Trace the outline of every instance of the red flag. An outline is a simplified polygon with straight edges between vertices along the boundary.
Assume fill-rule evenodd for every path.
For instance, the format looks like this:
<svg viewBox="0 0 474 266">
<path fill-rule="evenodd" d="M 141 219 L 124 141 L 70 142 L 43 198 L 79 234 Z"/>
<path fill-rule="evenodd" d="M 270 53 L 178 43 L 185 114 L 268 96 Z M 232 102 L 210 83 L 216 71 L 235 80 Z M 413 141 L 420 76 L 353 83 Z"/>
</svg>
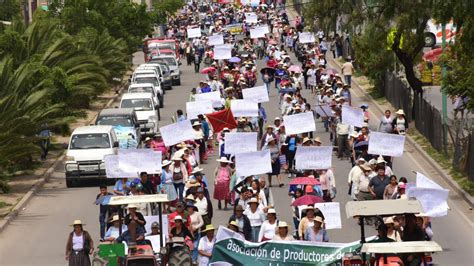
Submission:
<svg viewBox="0 0 474 266">
<path fill-rule="evenodd" d="M 213 129 L 215 133 L 222 131 L 225 127 L 232 129 L 237 128 L 237 124 L 232 113 L 230 109 L 224 109 L 224 110 L 216 112 L 214 112 L 210 114 L 206 114 L 206 116 Z"/>
</svg>

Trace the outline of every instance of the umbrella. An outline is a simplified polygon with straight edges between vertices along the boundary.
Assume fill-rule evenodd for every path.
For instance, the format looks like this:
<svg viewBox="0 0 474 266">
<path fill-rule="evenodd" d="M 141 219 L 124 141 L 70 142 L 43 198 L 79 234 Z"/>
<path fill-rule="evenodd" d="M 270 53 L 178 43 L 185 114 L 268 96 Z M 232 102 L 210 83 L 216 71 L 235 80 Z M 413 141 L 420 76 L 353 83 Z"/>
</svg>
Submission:
<svg viewBox="0 0 474 266">
<path fill-rule="evenodd" d="M 354 146 L 355 149 L 360 149 L 360 150 L 368 148 L 368 144 L 369 145 L 368 141 L 361 141 L 357 143 Z"/>
<path fill-rule="evenodd" d="M 278 43 L 274 40 L 270 40 L 269 43 L 271 45 L 275 45 Z"/>
<path fill-rule="evenodd" d="M 224 109 L 224 110 L 211 113 L 212 114 L 206 114 L 206 116 L 213 129 L 214 132 L 218 132 L 222 131 L 225 127 L 232 129 L 237 128 L 237 124 L 235 120 L 231 110 L 229 109 Z"/>
<path fill-rule="evenodd" d="M 207 74 L 211 72 L 215 72 L 216 70 L 216 68 L 212 67 L 209 67 L 202 69 L 200 73 L 203 74 Z"/>
<path fill-rule="evenodd" d="M 293 72 L 301 72 L 302 70 L 300 66 L 296 65 L 291 65 L 288 69 L 288 71 Z"/>
<path fill-rule="evenodd" d="M 319 185 L 320 183 L 317 179 L 310 177 L 297 177 L 288 184 L 293 185 Z"/>
<path fill-rule="evenodd" d="M 330 74 L 334 75 L 338 73 L 339 72 L 335 69 L 333 68 L 329 68 L 324 71 L 326 74 L 332 75 Z"/>
<path fill-rule="evenodd" d="M 316 203 L 322 203 L 325 201 L 320 197 L 312 195 L 303 195 L 295 200 L 291 205 L 292 206 L 311 205 L 315 204 Z"/>
<path fill-rule="evenodd" d="M 229 60 L 229 62 L 234 63 L 238 63 L 242 60 L 238 57 L 231 57 Z"/>
<path fill-rule="evenodd" d="M 431 50 L 423 54 L 423 59 L 427 61 L 436 62 L 442 54 L 442 48 L 438 48 Z"/>
<path fill-rule="evenodd" d="M 264 67 L 266 68 L 262 68 L 260 71 L 261 74 L 265 74 L 263 73 L 266 72 L 266 70 L 269 75 L 274 75 L 275 71 L 275 69 L 270 67 Z"/>
</svg>

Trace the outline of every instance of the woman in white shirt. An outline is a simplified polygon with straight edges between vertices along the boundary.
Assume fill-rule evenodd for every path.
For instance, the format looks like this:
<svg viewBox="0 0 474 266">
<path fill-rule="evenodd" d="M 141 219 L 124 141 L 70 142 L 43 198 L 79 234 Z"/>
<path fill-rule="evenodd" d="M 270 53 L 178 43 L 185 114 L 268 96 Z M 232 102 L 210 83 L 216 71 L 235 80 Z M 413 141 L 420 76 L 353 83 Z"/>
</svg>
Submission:
<svg viewBox="0 0 474 266">
<path fill-rule="evenodd" d="M 276 230 L 278 224 L 278 220 L 276 218 L 276 213 L 275 209 L 271 208 L 267 210 L 267 220 L 262 223 L 259 234 L 258 238 L 258 242 L 262 242 L 270 240 L 275 236 Z"/>
<path fill-rule="evenodd" d="M 198 249 L 199 257 L 198 255 L 198 260 L 199 266 L 206 266 L 209 264 L 209 260 L 212 255 L 213 245 L 214 247 L 215 242 L 214 233 L 215 229 L 213 225 L 211 224 L 207 225 L 204 231 L 202 231 L 206 233 L 206 236 L 202 237 L 199 242 Z"/>
<path fill-rule="evenodd" d="M 277 228 L 277 232 L 278 231 L 273 238 L 273 240 L 288 241 L 293 241 L 294 239 L 292 235 L 290 234 L 289 233 L 289 227 L 287 223 L 283 221 L 279 221 Z"/>
<path fill-rule="evenodd" d="M 244 213 L 250 221 L 251 229 L 251 237 L 250 241 L 254 242 L 258 242 L 259 233 L 260 233 L 261 226 L 265 220 L 265 215 L 262 209 L 258 208 L 259 203 L 257 199 L 255 198 L 251 198 L 248 203 L 249 207 L 244 211 Z"/>
<path fill-rule="evenodd" d="M 201 214 L 198 211 L 198 209 L 194 204 L 190 203 L 192 204 L 187 204 L 187 209 L 190 220 L 189 230 L 192 235 L 193 235 L 194 239 L 194 247 L 195 245 L 196 247 L 199 242 L 199 232 L 201 228 L 204 224 Z M 192 261 L 196 261 L 198 257 L 198 252 L 196 248 L 191 253 L 192 257 Z"/>
</svg>

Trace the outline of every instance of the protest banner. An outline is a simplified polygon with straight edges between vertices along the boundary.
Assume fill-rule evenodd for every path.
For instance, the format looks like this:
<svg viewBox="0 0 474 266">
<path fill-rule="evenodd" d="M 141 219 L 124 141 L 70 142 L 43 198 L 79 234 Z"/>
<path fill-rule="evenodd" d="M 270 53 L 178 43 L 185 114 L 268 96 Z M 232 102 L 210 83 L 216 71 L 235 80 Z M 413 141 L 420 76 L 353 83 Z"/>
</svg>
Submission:
<svg viewBox="0 0 474 266">
<path fill-rule="evenodd" d="M 384 133 L 378 132 L 371 132 L 370 135 L 368 147 L 368 153 L 374 155 L 382 155 L 386 156 L 399 157 L 403 155 L 405 139 L 405 136 L 401 135 Z"/>
<path fill-rule="evenodd" d="M 316 130 L 316 127 L 313 115 L 311 112 L 304 112 L 306 113 L 302 113 L 291 115 L 285 116 L 283 117 L 286 133 L 286 135 L 298 134 L 300 133 L 311 132 Z"/>
<path fill-rule="evenodd" d="M 420 172 L 416 172 L 416 187 L 428 188 L 439 189 L 443 189 L 443 187 L 442 187 L 438 184 L 421 173 Z"/>
<path fill-rule="evenodd" d="M 251 38 L 265 38 L 265 34 L 268 33 L 268 26 L 259 26 L 250 29 L 250 34 Z"/>
<path fill-rule="evenodd" d="M 245 13 L 245 17 L 246 23 L 257 23 L 258 21 L 258 19 L 257 14 L 256 14 L 252 12 L 247 12 L 249 13 Z"/>
<path fill-rule="evenodd" d="M 218 108 L 222 106 L 222 102 L 223 100 L 219 91 L 211 91 L 213 92 L 195 94 L 194 97 L 196 102 L 209 101 L 213 102 L 212 103 L 212 107 L 214 108 Z"/>
<path fill-rule="evenodd" d="M 303 241 L 276 241 L 272 240 L 261 243 L 254 243 L 237 238 L 231 237 L 232 231 L 223 227 L 219 227 L 215 243 L 210 261 L 210 265 L 224 265 L 220 263 L 226 263 L 232 265 L 330 265 L 340 263 L 345 253 L 360 250 L 361 246 L 360 242 L 356 241 L 349 243 L 328 243 L 318 242 L 318 243 Z M 223 229 L 227 234 L 221 233 Z"/>
<path fill-rule="evenodd" d="M 209 36 L 208 43 L 209 46 L 223 45 L 224 43 L 224 39 L 222 34 L 216 34 L 218 35 L 213 35 Z"/>
<path fill-rule="evenodd" d="M 302 32 L 300 33 L 299 34 L 299 42 L 302 43 L 313 43 L 315 42 L 315 38 L 314 33 L 310 32 Z"/>
<path fill-rule="evenodd" d="M 214 58 L 215 60 L 226 59 L 230 59 L 232 56 L 232 46 L 224 44 L 222 45 L 218 45 L 214 46 Z"/>
<path fill-rule="evenodd" d="M 191 124 L 190 120 L 181 121 L 166 126 L 160 127 L 160 132 L 162 136 L 164 142 L 167 147 L 171 146 L 187 140 L 193 140 L 196 136 Z"/>
<path fill-rule="evenodd" d="M 243 99 L 248 100 L 254 101 L 258 103 L 267 102 L 269 102 L 269 97 L 268 92 L 265 86 L 257 86 L 259 87 L 255 87 L 244 89 L 242 91 Z"/>
<path fill-rule="evenodd" d="M 191 39 L 194 38 L 200 38 L 201 36 L 201 29 L 199 28 L 187 28 L 187 38 Z"/>
<path fill-rule="evenodd" d="M 295 156 L 295 161 L 296 163 L 295 168 L 300 170 L 319 169 L 328 169 L 332 167 L 332 156 L 333 146 L 313 146 L 305 147 L 307 146 L 302 146 L 297 148 Z"/>
<path fill-rule="evenodd" d="M 326 105 L 316 105 L 315 108 L 316 113 L 320 115 L 322 117 L 334 117 L 334 114 L 330 106 Z"/>
<path fill-rule="evenodd" d="M 258 106 L 257 102 L 249 100 L 241 99 L 235 99 L 231 101 L 231 110 L 235 118 L 236 117 L 257 117 L 258 115 Z"/>
<path fill-rule="evenodd" d="M 443 188 L 438 184 L 432 180 L 421 173 L 417 172 L 416 179 L 416 185 L 414 186 L 407 187 L 406 191 L 407 197 L 411 198 L 416 198 L 421 204 L 424 210 L 424 213 L 430 217 L 439 217 L 447 215 L 447 212 L 449 208 L 447 201 L 449 190 Z"/>
<path fill-rule="evenodd" d="M 342 105 L 341 115 L 342 117 L 342 123 L 356 127 L 362 127 L 364 123 L 364 114 L 361 108 L 354 108 L 347 105 Z"/>
<path fill-rule="evenodd" d="M 225 154 L 235 154 L 247 152 L 252 152 L 257 151 L 257 132 L 227 132 L 224 139 L 225 140 L 224 151 Z"/>
<path fill-rule="evenodd" d="M 225 26 L 224 28 L 230 32 L 230 34 L 235 35 L 242 34 L 243 30 L 243 24 L 241 23 L 236 23 L 234 24 L 230 24 Z"/>
<path fill-rule="evenodd" d="M 151 149 L 119 149 L 118 154 L 118 164 L 119 168 L 125 171 L 138 173 L 142 172 L 146 172 L 149 174 L 156 174 L 161 173 L 162 153 L 158 152 Z"/>
<path fill-rule="evenodd" d="M 340 203 L 338 202 L 330 202 L 326 203 L 315 203 L 314 207 L 319 209 L 323 213 L 325 220 L 324 219 L 326 229 L 341 229 L 342 227 L 341 217 L 340 210 Z"/>
<path fill-rule="evenodd" d="M 112 155 L 108 155 L 104 156 L 104 160 L 106 175 L 107 178 L 114 178 L 133 177 L 131 178 L 138 177 L 139 173 L 133 169 L 121 169 L 119 166 L 119 159 L 118 155 L 114 154 L 110 154 Z"/>
<path fill-rule="evenodd" d="M 187 118 L 190 119 L 197 119 L 198 114 L 209 114 L 214 112 L 213 103 L 210 101 L 196 101 L 192 102 L 187 102 L 186 105 L 186 110 Z"/>
<path fill-rule="evenodd" d="M 241 153 L 237 153 L 235 156 L 236 169 L 239 176 L 247 176 L 263 174 L 268 173 L 272 171 L 271 164 L 271 160 L 270 153 L 267 149 L 266 151 L 261 151 Z"/>
</svg>

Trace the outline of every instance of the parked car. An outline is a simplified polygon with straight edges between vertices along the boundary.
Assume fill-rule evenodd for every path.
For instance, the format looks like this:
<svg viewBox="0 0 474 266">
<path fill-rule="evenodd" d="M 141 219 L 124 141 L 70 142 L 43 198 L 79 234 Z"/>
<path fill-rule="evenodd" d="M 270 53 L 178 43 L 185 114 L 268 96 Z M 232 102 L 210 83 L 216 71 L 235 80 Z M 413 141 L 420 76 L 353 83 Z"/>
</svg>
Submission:
<svg viewBox="0 0 474 266">
<path fill-rule="evenodd" d="M 131 84 L 142 84 L 144 83 L 149 84 L 149 83 L 153 84 L 155 92 L 157 96 L 160 108 L 164 107 L 164 92 L 161 87 L 161 83 L 159 77 L 155 74 L 145 74 L 137 73 L 137 74 L 133 76 L 131 80 Z"/>
<path fill-rule="evenodd" d="M 161 74 L 162 80 L 162 87 L 166 90 L 171 90 L 172 88 L 172 82 L 170 74 L 170 70 L 167 64 L 161 63 L 148 63 L 146 64 L 140 65 L 139 68 L 146 68 L 153 67 L 159 69 Z"/>
<path fill-rule="evenodd" d="M 156 95 L 154 88 L 154 85 L 151 83 L 137 83 L 129 85 L 128 92 L 129 93 L 141 93 L 145 92 L 150 93 L 152 94 L 155 105 L 159 105 L 161 108 L 163 98 Z"/>
<path fill-rule="evenodd" d="M 139 125 L 135 110 L 132 108 L 110 108 L 108 109 L 103 109 L 98 115 L 96 120 L 95 125 L 108 125 L 113 126 L 116 135 L 119 142 L 119 149 L 137 148 L 140 142 L 140 137 L 141 137 Z"/>
<path fill-rule="evenodd" d="M 116 154 L 119 146 L 119 143 L 113 127 L 109 125 L 94 125 L 76 128 L 71 135 L 65 160 L 65 167 L 66 183 L 67 187 L 71 187 L 78 186 L 83 180 L 88 179 L 88 180 L 106 178 L 104 158 L 105 155 Z"/>
<path fill-rule="evenodd" d="M 163 63 L 167 64 L 170 69 L 170 73 L 172 80 L 172 84 L 175 85 L 180 85 L 181 83 L 179 65 L 180 64 L 176 59 L 175 57 L 171 56 L 158 56 L 156 57 L 152 57 L 150 61 L 148 62 L 153 63 Z"/>
<path fill-rule="evenodd" d="M 150 93 L 127 93 L 122 96 L 120 104 L 120 108 L 132 108 L 135 110 L 138 120 L 141 135 L 142 139 L 148 136 L 154 136 L 158 132 L 159 128 L 158 119 L 159 121 L 159 110 L 158 105 L 156 105 L 153 99 L 153 95 Z"/>
</svg>

